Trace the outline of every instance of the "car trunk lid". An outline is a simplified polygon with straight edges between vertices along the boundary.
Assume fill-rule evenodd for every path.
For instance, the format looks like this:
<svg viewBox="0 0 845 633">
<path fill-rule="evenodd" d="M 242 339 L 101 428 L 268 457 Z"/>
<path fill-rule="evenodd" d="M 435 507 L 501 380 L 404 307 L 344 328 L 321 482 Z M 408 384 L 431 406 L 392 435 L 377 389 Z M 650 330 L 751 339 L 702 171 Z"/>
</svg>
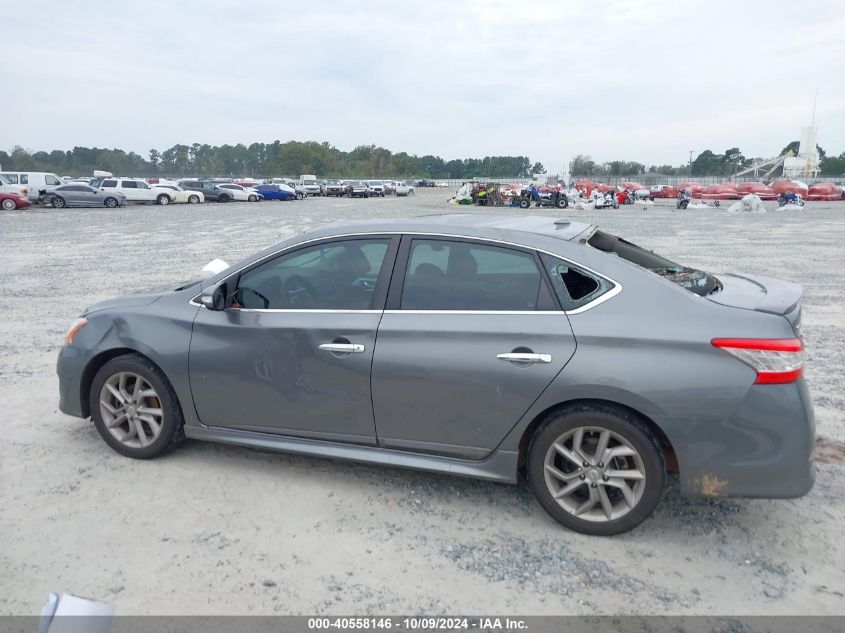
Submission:
<svg viewBox="0 0 845 633">
<path fill-rule="evenodd" d="M 722 305 L 785 316 L 795 328 L 799 328 L 801 303 L 803 291 L 801 285 L 765 276 L 731 273 L 716 275 L 722 286 L 719 291 L 709 294 L 705 298 Z"/>
</svg>

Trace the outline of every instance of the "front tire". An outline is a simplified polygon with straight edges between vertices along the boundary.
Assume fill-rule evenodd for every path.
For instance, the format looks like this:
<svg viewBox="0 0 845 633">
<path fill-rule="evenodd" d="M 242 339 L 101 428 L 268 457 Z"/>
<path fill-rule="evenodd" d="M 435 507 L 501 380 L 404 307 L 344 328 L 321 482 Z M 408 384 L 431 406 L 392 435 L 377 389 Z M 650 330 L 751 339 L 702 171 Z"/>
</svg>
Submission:
<svg viewBox="0 0 845 633">
<path fill-rule="evenodd" d="M 65 199 L 60 196 L 55 196 L 52 200 L 51 204 L 53 208 L 64 208 L 66 205 Z"/>
<path fill-rule="evenodd" d="M 248 199 L 249 202 L 257 202 L 258 200 L 257 196 L 253 195 L 250 195 Z"/>
<path fill-rule="evenodd" d="M 116 208 L 118 205 L 118 200 L 112 197 L 109 197 L 105 199 L 104 204 L 107 208 Z"/>
<path fill-rule="evenodd" d="M 92 418 L 99 433 L 106 443 L 119 453 L 137 459 L 148 459 L 160 456 L 184 439 L 183 426 L 184 422 L 178 399 L 172 386 L 161 370 L 147 358 L 138 354 L 129 354 L 108 361 L 97 373 L 93 379 L 89 395 L 89 404 Z"/>
<path fill-rule="evenodd" d="M 522 209 L 528 209 L 530 206 L 530 200 L 527 198 L 521 198 L 519 201 L 519 207 Z"/>
<path fill-rule="evenodd" d="M 7 211 L 14 210 L 17 206 L 15 202 L 12 198 L 4 198 L 2 201 L 2 208 Z"/>
<path fill-rule="evenodd" d="M 643 422 L 635 415 L 623 409 L 605 405 L 582 404 L 568 407 L 551 414 L 533 436 L 527 455 L 528 478 L 537 500 L 554 519 L 572 530 L 586 534 L 608 536 L 631 530 L 652 514 L 662 495 L 666 478 L 665 461 L 658 442 Z"/>
</svg>

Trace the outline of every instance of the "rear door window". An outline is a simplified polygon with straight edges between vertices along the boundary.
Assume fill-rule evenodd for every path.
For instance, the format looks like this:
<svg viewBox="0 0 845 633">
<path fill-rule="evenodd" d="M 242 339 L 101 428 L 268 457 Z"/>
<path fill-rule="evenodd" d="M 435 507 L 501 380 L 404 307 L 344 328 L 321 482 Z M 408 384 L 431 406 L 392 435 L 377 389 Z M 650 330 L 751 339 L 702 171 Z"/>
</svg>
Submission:
<svg viewBox="0 0 845 633">
<path fill-rule="evenodd" d="M 113 188 L 117 187 L 117 181 L 115 180 L 105 180 L 100 184 L 101 188 Z"/>
<path fill-rule="evenodd" d="M 413 310 L 507 311 L 533 311 L 537 309 L 542 277 L 532 254 L 510 248 L 459 241 L 413 239 L 411 245 L 400 304 L 400 309 Z"/>
<path fill-rule="evenodd" d="M 126 189 L 130 188 L 139 188 L 137 183 L 134 181 L 127 181 L 125 180 L 121 182 L 121 187 Z"/>
</svg>

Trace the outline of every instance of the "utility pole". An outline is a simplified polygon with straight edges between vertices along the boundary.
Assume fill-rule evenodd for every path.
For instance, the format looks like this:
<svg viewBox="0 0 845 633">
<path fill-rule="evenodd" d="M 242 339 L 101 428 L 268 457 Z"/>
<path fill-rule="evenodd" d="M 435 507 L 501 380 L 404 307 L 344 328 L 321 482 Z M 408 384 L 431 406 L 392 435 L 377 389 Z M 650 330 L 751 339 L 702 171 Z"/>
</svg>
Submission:
<svg viewBox="0 0 845 633">
<path fill-rule="evenodd" d="M 689 175 L 692 176 L 691 167 L 692 155 L 694 151 L 695 150 L 689 150 L 689 164 L 688 162 Z"/>
</svg>

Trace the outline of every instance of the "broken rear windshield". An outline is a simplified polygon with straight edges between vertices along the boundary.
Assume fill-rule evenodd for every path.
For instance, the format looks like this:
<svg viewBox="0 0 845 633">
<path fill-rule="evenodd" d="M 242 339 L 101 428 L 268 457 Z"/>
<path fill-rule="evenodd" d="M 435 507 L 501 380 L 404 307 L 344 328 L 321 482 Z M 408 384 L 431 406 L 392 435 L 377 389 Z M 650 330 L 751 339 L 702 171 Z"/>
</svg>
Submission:
<svg viewBox="0 0 845 633">
<path fill-rule="evenodd" d="M 716 277 L 706 272 L 678 264 L 614 235 L 597 230 L 586 242 L 592 246 L 602 251 L 615 254 L 621 258 L 648 269 L 700 296 L 705 296 L 721 290 L 722 286 Z"/>
</svg>

